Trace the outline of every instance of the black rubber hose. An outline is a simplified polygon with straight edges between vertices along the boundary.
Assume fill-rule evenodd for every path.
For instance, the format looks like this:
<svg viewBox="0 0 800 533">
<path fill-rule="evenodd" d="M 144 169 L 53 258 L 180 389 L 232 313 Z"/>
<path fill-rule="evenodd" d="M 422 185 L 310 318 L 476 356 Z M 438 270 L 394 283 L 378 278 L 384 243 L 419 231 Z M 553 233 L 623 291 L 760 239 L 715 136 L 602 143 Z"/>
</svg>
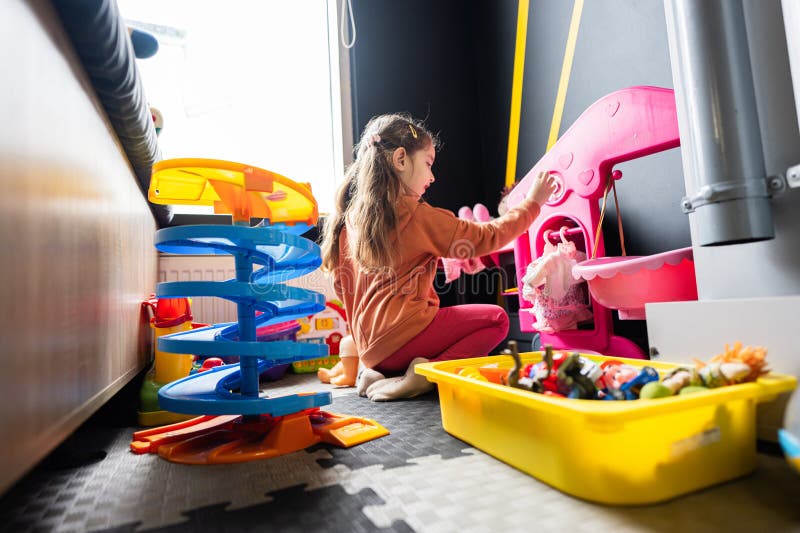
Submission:
<svg viewBox="0 0 800 533">
<path fill-rule="evenodd" d="M 148 103 L 144 91 L 127 28 L 117 8 L 116 0 L 52 0 L 53 5 L 83 65 L 130 162 L 142 193 L 147 198 L 153 164 L 162 159 Z M 167 226 L 172 219 L 171 206 L 148 203 L 159 227 Z"/>
</svg>

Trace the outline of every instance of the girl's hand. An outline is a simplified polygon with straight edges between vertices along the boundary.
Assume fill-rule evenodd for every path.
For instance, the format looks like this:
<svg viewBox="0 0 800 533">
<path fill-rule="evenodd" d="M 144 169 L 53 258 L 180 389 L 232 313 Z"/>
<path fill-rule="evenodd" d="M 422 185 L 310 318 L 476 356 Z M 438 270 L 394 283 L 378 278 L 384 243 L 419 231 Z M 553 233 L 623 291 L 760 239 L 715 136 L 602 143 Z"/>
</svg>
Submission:
<svg viewBox="0 0 800 533">
<path fill-rule="evenodd" d="M 555 178 L 546 171 L 542 171 L 535 178 L 531 187 L 528 192 L 527 199 L 531 200 L 541 206 L 546 202 L 556 189 Z"/>
</svg>

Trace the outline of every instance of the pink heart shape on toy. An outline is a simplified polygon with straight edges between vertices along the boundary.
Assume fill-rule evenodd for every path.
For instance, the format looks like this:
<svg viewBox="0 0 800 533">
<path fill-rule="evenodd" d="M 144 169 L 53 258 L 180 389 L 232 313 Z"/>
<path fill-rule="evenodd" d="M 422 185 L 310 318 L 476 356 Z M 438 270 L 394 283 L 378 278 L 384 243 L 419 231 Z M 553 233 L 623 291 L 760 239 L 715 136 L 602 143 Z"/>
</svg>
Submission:
<svg viewBox="0 0 800 533">
<path fill-rule="evenodd" d="M 561 165 L 562 169 L 567 169 L 571 164 L 573 160 L 573 155 L 570 151 L 559 156 L 558 160 L 560 165 Z"/>
<path fill-rule="evenodd" d="M 591 169 L 587 169 L 578 174 L 578 179 L 580 183 L 584 185 L 588 185 L 592 180 L 595 172 Z"/>
<path fill-rule="evenodd" d="M 613 117 L 616 113 L 620 107 L 620 103 L 617 101 L 610 103 L 607 106 L 606 110 L 609 117 Z"/>
</svg>

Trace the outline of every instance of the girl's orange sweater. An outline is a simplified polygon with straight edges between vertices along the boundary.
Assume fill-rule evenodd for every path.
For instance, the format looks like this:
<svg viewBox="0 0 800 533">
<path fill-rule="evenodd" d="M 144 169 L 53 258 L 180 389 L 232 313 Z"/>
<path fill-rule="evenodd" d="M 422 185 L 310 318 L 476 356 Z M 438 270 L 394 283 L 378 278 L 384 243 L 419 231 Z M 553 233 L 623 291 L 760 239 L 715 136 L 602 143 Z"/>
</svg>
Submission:
<svg viewBox="0 0 800 533">
<path fill-rule="evenodd" d="M 398 203 L 398 223 L 391 241 L 395 251 L 395 265 L 376 271 L 362 270 L 348 252 L 348 231 L 352 233 L 354 228 L 343 227 L 340 235 L 338 265 L 333 274 L 335 294 L 344 302 L 352 334 L 362 361 L 367 367 L 372 368 L 391 355 L 421 332 L 431 323 L 439 308 L 439 299 L 433 287 L 439 257 L 462 258 L 485 255 L 502 247 L 525 231 L 539 213 L 539 205 L 529 200 L 524 201 L 501 217 L 486 223 L 477 223 L 459 219 L 450 211 L 433 207 L 413 195 L 404 195 Z"/>
</svg>

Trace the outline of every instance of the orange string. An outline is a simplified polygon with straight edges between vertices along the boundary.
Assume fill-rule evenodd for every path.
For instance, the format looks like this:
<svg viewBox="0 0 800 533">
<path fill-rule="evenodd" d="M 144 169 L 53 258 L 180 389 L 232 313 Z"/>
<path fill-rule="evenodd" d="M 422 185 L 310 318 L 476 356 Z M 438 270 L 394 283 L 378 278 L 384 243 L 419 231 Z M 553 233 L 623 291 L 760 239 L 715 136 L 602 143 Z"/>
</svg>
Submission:
<svg viewBox="0 0 800 533">
<path fill-rule="evenodd" d="M 609 190 L 613 189 L 615 205 L 617 213 L 618 225 L 622 255 L 627 256 L 624 241 L 624 235 L 621 218 L 621 213 L 619 207 L 618 199 L 615 186 L 615 181 L 612 176 L 612 174 L 608 174 L 607 183 L 604 191 L 602 208 L 596 230 L 594 242 L 592 250 L 591 259 L 595 258 L 602 228 L 602 224 L 605 215 Z"/>
<path fill-rule="evenodd" d="M 623 224 L 622 226 L 621 213 L 618 201 L 615 184 L 616 180 L 611 179 L 614 196 L 615 206 L 617 214 L 618 224 L 618 228 L 621 250 L 622 256 L 627 256 L 626 251 L 624 239 Z"/>
</svg>

